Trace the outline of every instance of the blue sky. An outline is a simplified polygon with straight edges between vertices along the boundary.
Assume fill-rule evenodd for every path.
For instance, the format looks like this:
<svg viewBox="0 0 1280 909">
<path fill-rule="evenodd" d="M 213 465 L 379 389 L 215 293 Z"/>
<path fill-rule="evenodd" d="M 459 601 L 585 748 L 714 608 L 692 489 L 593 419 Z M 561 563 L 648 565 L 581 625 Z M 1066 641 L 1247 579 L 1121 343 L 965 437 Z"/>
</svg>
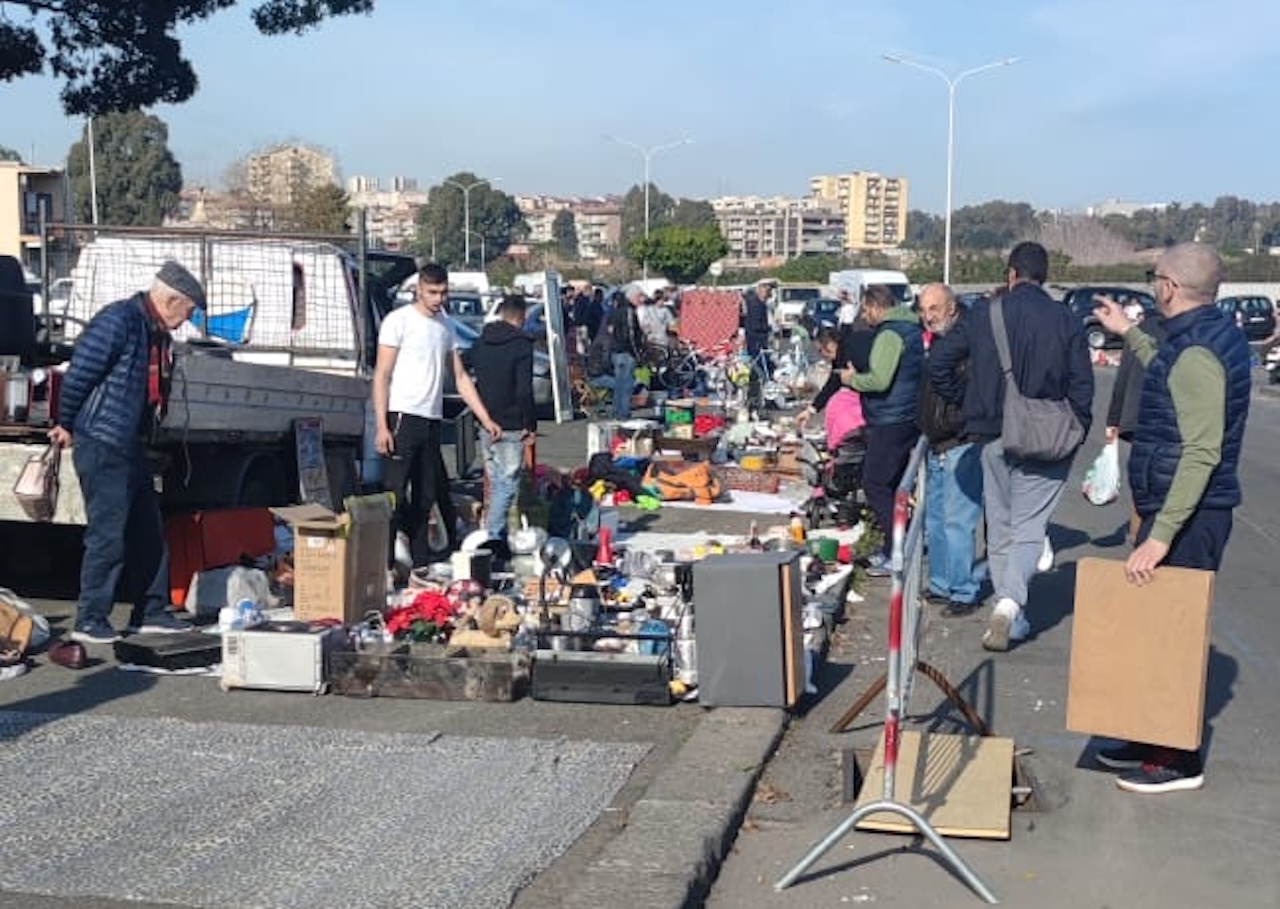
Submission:
<svg viewBox="0 0 1280 909">
<path fill-rule="evenodd" d="M 1143 201 L 1209 201 L 1223 193 L 1274 201 L 1276 127 L 1269 103 L 1280 76 L 1280 2 L 1245 0 L 768 0 L 378 0 L 374 16 L 334 20 L 304 37 L 263 38 L 251 27 L 247 2 L 180 33 L 202 86 L 187 104 L 155 109 L 170 126 L 170 143 L 190 182 L 217 186 L 231 161 L 278 140 L 304 140 L 333 152 L 344 175 L 415 176 L 426 185 L 461 169 L 496 178 L 507 192 L 593 195 L 621 191 L 642 178 L 641 155 L 601 138 L 607 133 L 648 145 L 689 137 L 695 143 L 653 156 L 654 183 L 678 195 L 804 194 L 811 174 L 874 170 L 911 179 L 911 206 L 941 212 L 945 185 L 947 89 L 936 75 L 882 61 L 887 51 L 954 73 L 1013 55 L 1021 62 L 962 81 L 956 104 L 955 205 L 1002 198 L 1076 210 L 1109 197 Z M 55 81 L 39 77 L 0 85 L 0 141 L 45 164 L 59 164 L 82 126 L 61 114 Z"/>
</svg>

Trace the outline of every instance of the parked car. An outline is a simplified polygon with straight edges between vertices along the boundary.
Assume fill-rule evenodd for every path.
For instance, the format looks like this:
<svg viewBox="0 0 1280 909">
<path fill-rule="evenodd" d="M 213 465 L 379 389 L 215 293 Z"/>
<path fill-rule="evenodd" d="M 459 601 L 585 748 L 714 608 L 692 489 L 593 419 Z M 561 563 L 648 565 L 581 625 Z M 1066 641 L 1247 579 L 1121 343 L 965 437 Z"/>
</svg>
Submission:
<svg viewBox="0 0 1280 909">
<path fill-rule="evenodd" d="M 839 310 L 842 304 L 839 299 L 821 297 L 812 299 L 806 301 L 805 308 L 799 319 L 799 324 L 808 334 L 812 339 L 822 328 L 837 326 Z"/>
<path fill-rule="evenodd" d="M 479 332 L 485 320 L 485 302 L 480 292 L 450 290 L 447 295 L 446 302 L 446 310 L 456 321 L 468 326 Z"/>
<path fill-rule="evenodd" d="M 966 309 L 971 309 L 976 303 L 990 298 L 989 292 L 964 292 L 956 295 L 956 301 L 959 307 Z"/>
<path fill-rule="evenodd" d="M 1062 300 L 1083 322 L 1089 347 L 1093 350 L 1122 347 L 1123 342 L 1120 336 L 1110 333 L 1100 324 L 1094 309 L 1096 296 L 1105 295 L 1116 301 L 1123 308 L 1135 302 L 1140 303 L 1145 313 L 1150 314 L 1156 312 L 1155 298 L 1148 292 L 1125 287 L 1088 285 L 1069 290 Z"/>
<path fill-rule="evenodd" d="M 797 323 L 807 310 L 809 303 L 823 296 L 821 288 L 816 286 L 801 286 L 782 284 L 775 288 L 776 299 L 774 316 L 778 326 L 787 327 Z"/>
<path fill-rule="evenodd" d="M 1250 342 L 1264 341 L 1273 336 L 1276 330 L 1276 318 L 1274 304 L 1270 298 L 1260 295 L 1226 297 L 1219 299 L 1216 304 L 1221 311 L 1234 318 L 1237 324 Z"/>
</svg>

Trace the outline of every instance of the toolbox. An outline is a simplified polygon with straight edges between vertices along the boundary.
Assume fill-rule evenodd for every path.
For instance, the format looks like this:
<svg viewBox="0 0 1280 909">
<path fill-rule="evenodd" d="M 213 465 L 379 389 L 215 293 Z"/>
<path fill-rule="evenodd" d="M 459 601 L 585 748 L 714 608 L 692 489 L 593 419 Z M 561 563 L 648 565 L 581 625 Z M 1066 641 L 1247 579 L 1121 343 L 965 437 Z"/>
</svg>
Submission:
<svg viewBox="0 0 1280 909">
<path fill-rule="evenodd" d="M 531 682 L 531 696 L 536 700 L 584 703 L 667 706 L 673 703 L 670 688 L 672 677 L 670 636 L 648 634 L 622 635 L 607 631 L 590 632 L 544 632 L 539 634 L 539 648 L 535 653 Z M 590 649 L 598 638 L 636 639 L 642 652 L 604 652 Z"/>
<path fill-rule="evenodd" d="M 219 636 L 198 631 L 187 631 L 178 633 L 136 634 L 115 642 L 113 646 L 114 655 L 119 662 L 171 671 L 210 667 L 218 664 L 222 656 L 222 646 Z"/>
<path fill-rule="evenodd" d="M 224 691 L 241 688 L 309 692 L 321 695 L 328 690 L 328 663 L 334 653 L 351 649 L 350 639 L 342 627 L 329 625 L 313 625 L 302 622 L 278 622 L 239 631 L 223 632 L 221 649 L 222 667 L 221 686 Z"/>
</svg>

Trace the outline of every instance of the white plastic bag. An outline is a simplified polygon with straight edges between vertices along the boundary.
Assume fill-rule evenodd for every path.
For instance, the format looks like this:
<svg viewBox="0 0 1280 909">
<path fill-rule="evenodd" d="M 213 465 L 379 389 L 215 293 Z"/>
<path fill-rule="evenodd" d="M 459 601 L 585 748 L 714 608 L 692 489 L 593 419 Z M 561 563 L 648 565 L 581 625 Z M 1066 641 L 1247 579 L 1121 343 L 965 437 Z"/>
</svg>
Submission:
<svg viewBox="0 0 1280 909">
<path fill-rule="evenodd" d="M 1115 441 L 1104 445 L 1100 453 L 1088 470 L 1082 485 L 1082 493 L 1092 504 L 1100 506 L 1108 504 L 1118 498 L 1120 489 L 1120 473 L 1118 445 Z"/>
</svg>

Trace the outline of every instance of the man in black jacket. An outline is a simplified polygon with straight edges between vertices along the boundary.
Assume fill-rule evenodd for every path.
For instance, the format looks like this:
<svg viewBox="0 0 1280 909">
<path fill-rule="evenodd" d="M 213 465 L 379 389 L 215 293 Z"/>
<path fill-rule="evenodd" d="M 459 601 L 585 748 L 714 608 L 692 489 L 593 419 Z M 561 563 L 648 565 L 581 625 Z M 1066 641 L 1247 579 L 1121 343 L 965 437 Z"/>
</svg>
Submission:
<svg viewBox="0 0 1280 909">
<path fill-rule="evenodd" d="M 987 525 L 988 560 L 996 600 L 982 644 L 987 650 L 1002 651 L 1031 633 L 1025 612 L 1028 584 L 1043 553 L 1046 527 L 1062 495 L 1073 455 L 1052 463 L 1007 456 L 1001 443 L 1005 381 L 991 321 L 991 301 L 976 302 L 970 318 L 954 327 L 930 357 L 929 374 L 936 389 L 948 400 L 963 403 L 965 436 L 982 444 L 983 496 Z M 1023 242 L 1014 247 L 1008 259 L 1008 291 L 1000 302 L 1010 351 L 1011 374 L 1024 397 L 1068 401 L 1086 434 L 1091 422 L 1094 379 L 1081 319 L 1042 289 L 1048 270 L 1048 253 L 1039 243 Z M 961 376 L 960 365 L 968 359 L 968 377 Z"/>
<path fill-rule="evenodd" d="M 523 330 L 527 306 L 523 295 L 508 295 L 499 303 L 498 320 L 485 325 L 470 355 L 478 392 L 490 416 L 502 428 L 501 436 L 495 440 L 486 434 L 481 438 L 489 495 L 486 505 L 485 528 L 491 539 L 502 539 L 506 535 L 508 511 L 517 494 L 526 446 L 532 445 L 536 436 L 537 419 L 533 390 L 533 342 Z"/>
<path fill-rule="evenodd" d="M 745 349 L 751 360 L 751 370 L 747 394 L 747 407 L 753 416 L 757 414 L 761 406 L 762 384 L 762 372 L 758 365 L 758 358 L 763 354 L 766 358 L 772 334 L 772 329 L 768 302 L 772 293 L 772 283 L 762 278 L 754 287 L 743 294 L 741 322 Z"/>
<path fill-rule="evenodd" d="M 975 568 L 976 530 L 982 515 L 982 470 L 979 447 L 964 437 L 962 406 L 941 396 L 927 376 L 921 384 L 919 427 L 928 440 L 925 529 L 928 552 L 928 599 L 941 605 L 944 615 L 959 616 L 975 611 L 981 579 Z M 918 300 L 923 323 L 932 336 L 930 353 L 944 346 L 947 335 L 960 322 L 969 318 L 969 310 L 959 307 L 949 286 L 938 283 L 922 287 Z M 958 366 L 962 379 L 969 369 L 967 359 Z"/>
</svg>

